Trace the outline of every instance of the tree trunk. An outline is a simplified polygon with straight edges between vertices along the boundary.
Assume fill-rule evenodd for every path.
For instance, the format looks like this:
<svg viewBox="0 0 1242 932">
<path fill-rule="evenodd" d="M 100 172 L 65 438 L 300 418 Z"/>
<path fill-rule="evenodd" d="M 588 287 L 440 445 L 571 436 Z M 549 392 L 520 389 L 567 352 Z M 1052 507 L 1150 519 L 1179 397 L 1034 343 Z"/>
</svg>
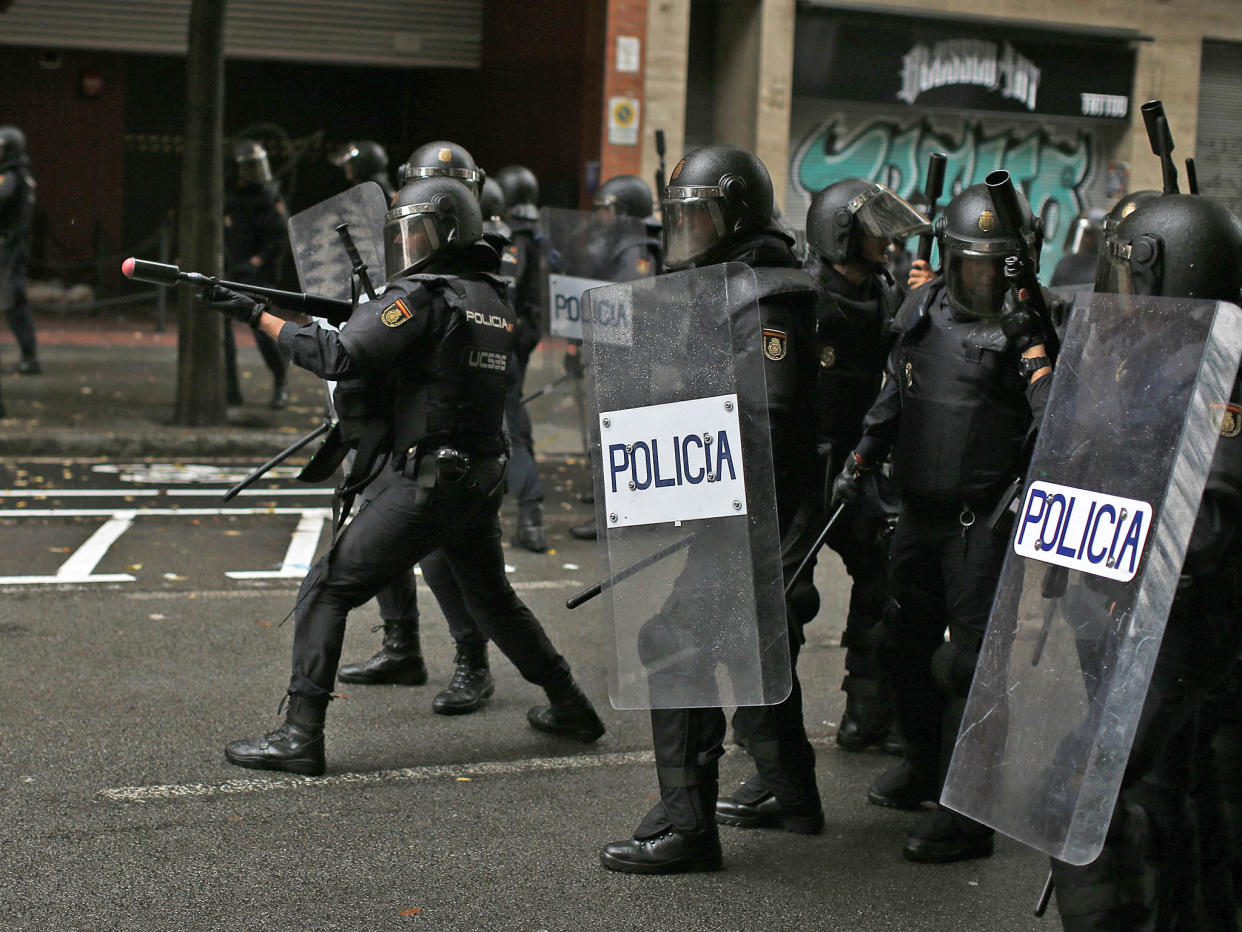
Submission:
<svg viewBox="0 0 1242 932">
<path fill-rule="evenodd" d="M 223 258 L 222 222 L 223 208 L 223 107 L 224 71 L 223 38 L 227 0 L 192 0 L 188 32 L 186 123 L 178 237 L 180 259 L 183 269 L 219 276 L 222 272 Z M 191 289 L 177 288 L 178 328 L 178 375 L 175 423 L 184 426 L 220 425 L 226 422 L 222 315 L 198 305 Z"/>
</svg>

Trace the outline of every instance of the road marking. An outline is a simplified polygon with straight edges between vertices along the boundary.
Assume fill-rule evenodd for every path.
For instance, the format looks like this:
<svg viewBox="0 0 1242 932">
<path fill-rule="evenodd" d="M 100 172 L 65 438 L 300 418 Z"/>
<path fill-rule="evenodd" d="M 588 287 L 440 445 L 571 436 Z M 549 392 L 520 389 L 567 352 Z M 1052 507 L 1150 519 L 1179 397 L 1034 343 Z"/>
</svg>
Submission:
<svg viewBox="0 0 1242 932">
<path fill-rule="evenodd" d="M 288 546 L 281 568 L 275 571 L 226 571 L 226 576 L 235 579 L 259 579 L 302 578 L 307 574 L 313 561 L 324 524 L 330 513 L 324 510 L 303 512 Z"/>
<path fill-rule="evenodd" d="M 0 499 L 95 498 L 126 497 L 198 497 L 223 496 L 228 488 L 190 489 L 162 489 L 158 488 L 136 489 L 50 489 L 44 490 L 22 489 L 10 489 L 0 490 Z M 305 489 L 246 489 L 237 494 L 243 497 L 297 496 L 329 496 L 333 494 L 333 488 L 309 487 Z"/>
<path fill-rule="evenodd" d="M 300 790 L 347 786 L 362 786 L 463 777 L 502 776 L 538 772 L 590 769 L 654 763 L 653 753 L 647 751 L 569 757 L 537 758 L 518 761 L 501 761 L 439 765 L 368 772 L 350 772 L 324 777 L 273 776 L 230 780 L 220 784 L 192 784 L 135 786 L 104 789 L 97 794 L 105 799 L 117 802 L 140 803 L 186 798 L 205 798 L 279 790 Z"/>
<path fill-rule="evenodd" d="M 297 791 L 348 786 L 364 786 L 466 777 L 506 776 L 540 772 L 600 769 L 611 767 L 654 764 L 654 755 L 649 750 L 563 757 L 533 758 L 523 760 L 449 764 L 366 772 L 349 772 L 321 777 L 275 775 L 229 780 L 219 784 L 177 784 L 119 787 L 99 790 L 98 795 L 106 800 L 125 803 L 144 803 L 190 798 L 213 798 L 232 795 L 287 790 Z M 821 747 L 834 744 L 833 736 L 815 736 L 808 739 L 811 745 Z"/>
</svg>

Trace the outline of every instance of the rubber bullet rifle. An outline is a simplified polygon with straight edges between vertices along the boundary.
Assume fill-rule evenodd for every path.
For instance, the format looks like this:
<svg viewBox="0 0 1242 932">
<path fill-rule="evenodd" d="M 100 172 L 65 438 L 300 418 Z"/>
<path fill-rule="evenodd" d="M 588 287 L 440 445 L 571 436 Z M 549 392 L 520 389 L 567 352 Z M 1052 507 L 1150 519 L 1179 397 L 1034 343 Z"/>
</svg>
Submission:
<svg viewBox="0 0 1242 932">
<path fill-rule="evenodd" d="M 155 262 L 130 257 L 122 263 L 122 271 L 126 278 L 167 287 L 183 282 L 196 286 L 219 286 L 243 294 L 265 299 L 273 306 L 291 312 L 298 312 L 325 319 L 337 326 L 347 320 L 352 312 L 351 302 L 320 296 L 225 280 L 195 272 L 185 272 L 175 265 Z"/>
<path fill-rule="evenodd" d="M 928 220 L 933 222 L 933 230 L 920 235 L 916 258 L 922 261 L 929 261 L 934 234 L 934 220 L 938 199 L 942 196 L 947 157 L 944 153 L 932 153 L 929 158 L 928 173 L 924 191 L 924 195 L 928 203 L 927 212 Z"/>
<path fill-rule="evenodd" d="M 656 198 L 658 202 L 663 200 L 666 188 L 665 137 L 663 129 L 655 129 L 655 144 L 659 161 L 657 170 L 655 174 Z"/>
<path fill-rule="evenodd" d="M 1153 154 L 1161 158 L 1164 194 L 1179 194 L 1177 168 L 1172 156 L 1174 145 L 1161 100 L 1152 100 L 1142 105 L 1141 109 Z"/>
<path fill-rule="evenodd" d="M 1010 293 L 1015 303 L 1027 305 L 1043 319 L 1045 332 L 1048 336 L 1047 350 L 1050 358 L 1054 360 L 1058 347 L 1052 320 L 1036 275 L 1037 257 L 1030 254 L 1028 245 L 1022 231 L 1022 214 L 1016 191 L 1009 171 L 1002 169 L 991 172 L 985 179 L 996 214 L 997 231 L 1014 239 L 1018 244 L 1016 251 L 1005 259 L 1004 272 Z"/>
</svg>

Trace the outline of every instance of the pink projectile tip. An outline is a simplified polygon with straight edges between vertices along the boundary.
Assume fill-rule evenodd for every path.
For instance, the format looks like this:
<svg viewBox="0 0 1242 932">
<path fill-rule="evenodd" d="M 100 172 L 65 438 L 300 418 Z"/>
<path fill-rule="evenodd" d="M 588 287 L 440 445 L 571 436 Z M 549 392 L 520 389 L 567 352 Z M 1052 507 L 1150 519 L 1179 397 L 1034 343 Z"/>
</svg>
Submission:
<svg viewBox="0 0 1242 932">
<path fill-rule="evenodd" d="M 125 277 L 132 278 L 135 265 L 135 259 L 131 257 L 123 261 L 121 269 Z"/>
</svg>

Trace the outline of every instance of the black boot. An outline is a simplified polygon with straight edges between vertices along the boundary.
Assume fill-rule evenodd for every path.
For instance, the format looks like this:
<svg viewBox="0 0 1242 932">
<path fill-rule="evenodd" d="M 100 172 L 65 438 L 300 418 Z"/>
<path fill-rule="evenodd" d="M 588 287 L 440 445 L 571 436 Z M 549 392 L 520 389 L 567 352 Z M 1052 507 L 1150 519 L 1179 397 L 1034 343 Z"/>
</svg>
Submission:
<svg viewBox="0 0 1242 932">
<path fill-rule="evenodd" d="M 873 783 L 868 792 L 868 799 L 872 804 L 892 808 L 912 810 L 921 809 L 924 802 L 935 802 L 939 796 L 939 788 L 936 775 L 929 766 L 918 766 L 904 759 L 900 763 L 881 774 Z"/>
<path fill-rule="evenodd" d="M 282 378 L 274 381 L 272 395 L 269 403 L 269 407 L 274 410 L 280 410 L 287 407 L 290 399 L 286 381 Z"/>
<path fill-rule="evenodd" d="M 226 745 L 224 753 L 229 763 L 246 768 L 284 771 L 310 776 L 323 775 L 325 768 L 324 735 L 324 722 L 329 696 L 314 697 L 290 693 L 286 697 L 285 719 L 282 726 L 262 737 L 232 742 Z"/>
<path fill-rule="evenodd" d="M 570 531 L 571 536 L 580 540 L 596 540 L 598 537 L 598 527 L 594 518 L 589 521 L 580 525 L 571 526 Z"/>
<path fill-rule="evenodd" d="M 902 853 L 906 859 L 923 863 L 946 863 L 990 856 L 994 849 L 994 830 L 966 817 L 943 808 L 938 808 L 922 817 L 905 841 Z"/>
<path fill-rule="evenodd" d="M 381 649 L 368 660 L 343 666 L 338 670 L 338 681 L 346 683 L 365 684 L 421 685 L 427 683 L 428 675 L 421 651 L 417 616 L 398 619 L 384 619 L 384 636 Z"/>
<path fill-rule="evenodd" d="M 455 670 L 449 685 L 434 697 L 432 708 L 435 713 L 445 715 L 467 714 L 478 710 L 494 692 L 495 686 L 490 672 L 487 655 L 487 643 L 478 644 L 458 643 L 455 659 Z"/>
<path fill-rule="evenodd" d="M 513 541 L 514 545 L 535 553 L 544 553 L 548 548 L 541 503 L 537 503 L 532 505 L 520 507 Z"/>
<path fill-rule="evenodd" d="M 532 707 L 528 712 L 528 722 L 536 730 L 590 744 L 599 739 L 605 732 L 605 726 L 595 711 L 590 701 L 573 680 L 569 679 L 564 683 L 544 688 L 552 705 Z"/>
<path fill-rule="evenodd" d="M 600 859 L 602 867 L 618 872 L 644 874 L 667 874 L 719 870 L 722 865 L 722 853 L 713 813 L 718 789 L 718 766 L 715 760 L 708 765 L 690 768 L 656 768 L 660 783 L 661 801 L 644 817 L 631 839 L 610 843 L 601 850 Z"/>
<path fill-rule="evenodd" d="M 15 366 L 13 371 L 17 374 L 24 375 L 37 375 L 42 373 L 42 368 L 36 356 L 24 356 L 19 363 Z"/>
<path fill-rule="evenodd" d="M 822 809 L 811 811 L 799 811 L 782 805 L 759 775 L 746 780 L 731 796 L 718 798 L 715 805 L 715 817 L 718 824 L 744 828 L 776 828 L 799 834 L 819 834 L 825 825 Z"/>
<path fill-rule="evenodd" d="M 836 737 L 836 743 L 845 751 L 861 751 L 873 745 L 883 748 L 887 744 L 893 715 L 891 703 L 882 683 L 877 680 L 847 675 L 842 688 L 848 696 Z"/>
</svg>

